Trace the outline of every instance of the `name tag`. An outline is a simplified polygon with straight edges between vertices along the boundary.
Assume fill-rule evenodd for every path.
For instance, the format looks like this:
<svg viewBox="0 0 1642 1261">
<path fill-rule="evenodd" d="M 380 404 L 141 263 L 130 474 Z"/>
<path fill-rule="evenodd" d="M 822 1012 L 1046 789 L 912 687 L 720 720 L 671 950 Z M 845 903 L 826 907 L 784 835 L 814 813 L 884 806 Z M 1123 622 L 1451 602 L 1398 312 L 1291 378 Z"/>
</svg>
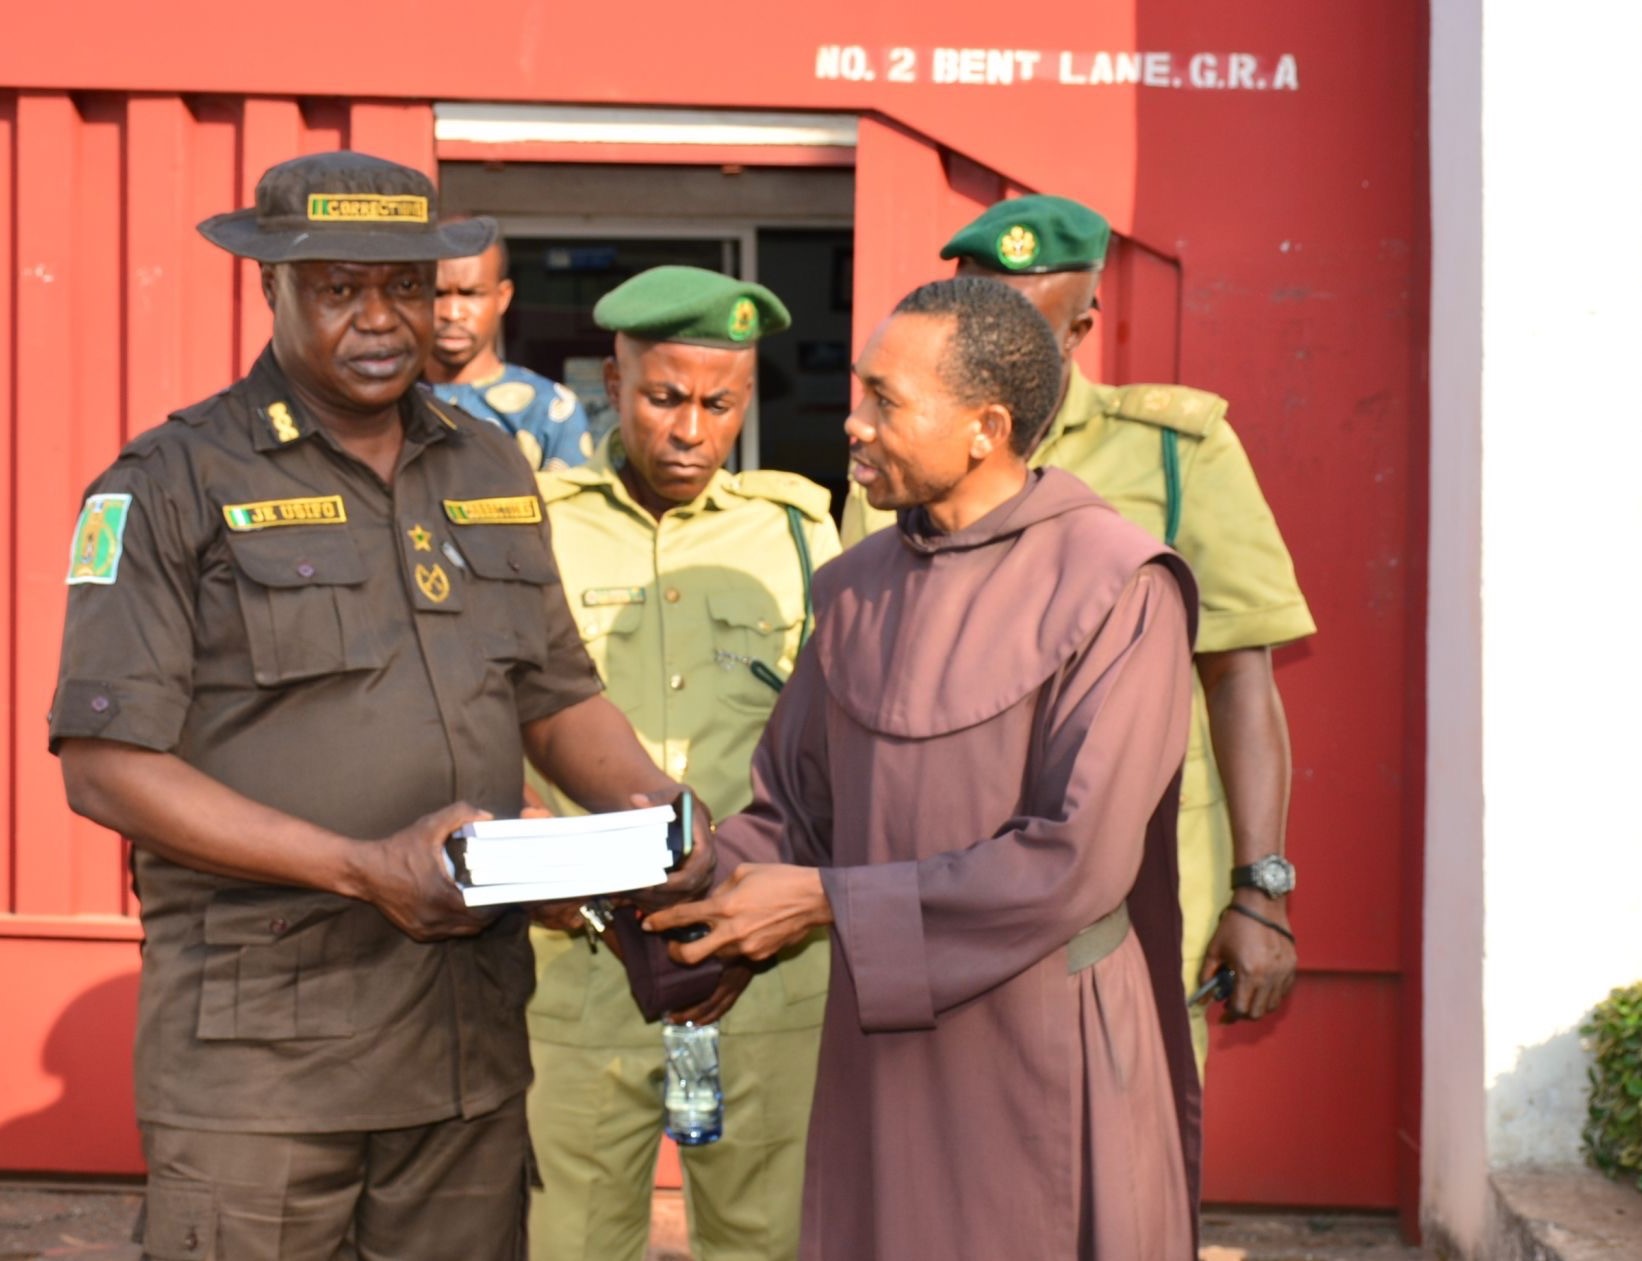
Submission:
<svg viewBox="0 0 1642 1261">
<path fill-rule="evenodd" d="M 642 587 L 619 587 L 609 588 L 585 589 L 580 599 L 585 607 L 601 607 L 617 605 L 642 604 L 646 599 L 646 589 Z"/>
<path fill-rule="evenodd" d="M 484 524 L 533 524 L 542 521 L 542 504 L 536 495 L 471 500 L 443 500 L 443 507 L 448 520 L 457 525 Z"/>
<path fill-rule="evenodd" d="M 290 525 L 334 525 L 346 523 L 347 519 L 342 497 L 338 495 L 264 501 L 253 503 L 223 505 L 223 516 L 230 531 L 243 532 Z"/>
</svg>

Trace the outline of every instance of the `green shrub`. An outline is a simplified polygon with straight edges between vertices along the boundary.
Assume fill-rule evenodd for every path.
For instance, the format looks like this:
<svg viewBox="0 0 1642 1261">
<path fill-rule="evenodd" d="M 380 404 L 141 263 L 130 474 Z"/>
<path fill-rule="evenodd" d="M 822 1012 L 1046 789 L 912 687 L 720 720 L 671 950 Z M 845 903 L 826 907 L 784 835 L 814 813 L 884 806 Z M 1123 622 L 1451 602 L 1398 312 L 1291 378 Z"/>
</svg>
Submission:
<svg viewBox="0 0 1642 1261">
<path fill-rule="evenodd" d="M 1631 1180 L 1642 1190 L 1642 981 L 1628 987 L 1615 990 L 1595 1008 L 1588 1022 L 1580 1028 L 1595 1059 L 1589 1074 L 1590 1090 L 1587 1122 L 1583 1130 L 1584 1149 L 1590 1164 L 1611 1178 Z"/>
</svg>

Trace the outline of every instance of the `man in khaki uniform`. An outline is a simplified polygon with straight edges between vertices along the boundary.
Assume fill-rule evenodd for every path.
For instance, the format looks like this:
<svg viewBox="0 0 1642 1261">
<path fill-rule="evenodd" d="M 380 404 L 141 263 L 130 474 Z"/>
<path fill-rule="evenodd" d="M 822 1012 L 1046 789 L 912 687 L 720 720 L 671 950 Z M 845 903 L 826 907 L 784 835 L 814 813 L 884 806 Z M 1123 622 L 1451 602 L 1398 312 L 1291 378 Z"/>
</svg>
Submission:
<svg viewBox="0 0 1642 1261">
<path fill-rule="evenodd" d="M 1091 312 L 1110 234 L 1105 218 L 1069 198 L 1034 195 L 997 203 L 954 236 L 940 256 L 958 260 L 958 272 L 1000 278 L 1032 300 L 1058 335 L 1063 357 L 1063 400 L 1030 463 L 1072 471 L 1128 518 L 1173 547 L 1189 562 L 1200 587 L 1200 622 L 1195 645 L 1197 682 L 1189 748 L 1184 768 L 1179 836 L 1184 967 L 1188 993 L 1225 964 L 1238 973 L 1226 1017 L 1258 1019 L 1276 1008 L 1293 984 L 1297 960 L 1284 902 L 1295 874 L 1282 854 L 1291 774 L 1286 721 L 1272 674 L 1270 648 L 1312 634 L 1315 628 L 1279 530 L 1226 414 L 1226 399 L 1178 385 L 1107 386 L 1088 381 L 1071 358 L 1093 323 Z M 843 537 L 850 544 L 893 519 L 870 508 L 860 486 L 853 486 L 844 513 Z M 1204 1007 L 1193 1008 L 1193 1039 L 1201 1071 L 1208 1049 Z"/>
<path fill-rule="evenodd" d="M 201 233 L 234 254 L 259 260 L 274 335 L 246 378 L 137 437 L 91 488 L 72 545 L 61 670 L 49 725 L 71 808 L 130 837 L 145 938 L 135 1055 L 136 1105 L 147 1169 L 144 1255 L 266 1261 L 344 1256 L 512 1261 L 521 1254 L 530 1162 L 524 1100 L 531 1070 L 522 1010 L 533 980 L 522 909 L 469 910 L 444 866 L 444 841 L 465 821 L 520 812 L 525 757 L 589 809 L 615 810 L 676 793 L 604 695 L 565 601 L 532 475 L 504 433 L 434 401 L 414 384 L 433 332 L 434 260 L 483 249 L 496 228 L 489 219 L 437 228 L 432 182 L 417 170 L 346 151 L 276 165 L 257 183 L 255 207 L 207 219 Z M 711 854 L 676 891 L 706 886 Z"/>
<path fill-rule="evenodd" d="M 633 278 L 600 300 L 593 318 L 617 335 L 605 382 L 620 418 L 587 465 L 539 477 L 570 607 L 601 676 L 659 767 L 688 779 L 715 817 L 727 817 L 748 803 L 751 754 L 807 632 L 809 573 L 840 550 L 826 490 L 796 475 L 762 470 L 730 474 L 723 470 L 755 393 L 756 342 L 791 322 L 780 300 L 764 287 L 694 268 L 659 267 Z M 546 1188 L 534 1200 L 530 1238 L 535 1261 L 637 1261 L 646 1249 L 653 1175 L 663 1120 L 661 1029 L 639 1015 L 621 964 L 608 949 L 591 950 L 585 925 L 570 932 L 534 929 L 539 984 L 528 1010 L 536 1082 L 529 1099 L 531 1128 Z M 706 1022 L 725 1015 L 720 1042 L 726 1118 L 722 1140 L 682 1151 L 694 1254 L 701 1261 L 777 1261 L 795 1256 L 805 1140 L 828 973 L 828 944 L 812 937 L 755 977 L 743 963 L 730 966 L 719 992 L 694 1011 L 672 1016 Z M 548 788 L 543 795 L 555 811 L 574 808 Z"/>
</svg>

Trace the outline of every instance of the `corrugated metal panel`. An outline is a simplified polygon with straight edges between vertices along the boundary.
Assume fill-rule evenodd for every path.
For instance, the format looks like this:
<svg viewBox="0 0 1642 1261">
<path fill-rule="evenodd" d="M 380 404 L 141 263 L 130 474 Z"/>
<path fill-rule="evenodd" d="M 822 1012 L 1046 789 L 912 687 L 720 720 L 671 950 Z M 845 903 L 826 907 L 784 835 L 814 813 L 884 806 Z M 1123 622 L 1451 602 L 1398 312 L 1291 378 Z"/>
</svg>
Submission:
<svg viewBox="0 0 1642 1261">
<path fill-rule="evenodd" d="M 30 91 L 0 93 L 0 476 L 7 547 L 0 551 L 0 656 L 12 666 L 0 675 L 1 822 L 0 931 L 8 976 L 27 980 L 7 987 L 0 1078 L 8 1083 L 0 1109 L 0 1167 L 98 1171 L 136 1167 L 134 1134 L 100 1147 L 76 1136 L 107 1130 L 111 1089 L 130 1109 L 123 1054 L 95 1080 L 72 1077 L 78 1058 L 60 1053 L 66 1028 L 101 1028 L 117 1047 L 128 1037 L 136 930 L 121 846 L 115 836 L 70 814 L 45 737 L 65 605 L 64 575 L 72 525 L 85 486 L 129 437 L 237 378 L 261 349 L 271 327 L 254 264 L 238 263 L 202 239 L 191 226 L 207 215 L 251 203 L 256 179 L 267 166 L 298 154 L 350 145 L 434 171 L 432 108 L 426 103 Z M 50 1124 L 38 1124 L 43 1099 L 52 1099 Z"/>
<path fill-rule="evenodd" d="M 291 156 L 350 144 L 433 170 L 432 106 L 360 102 L 24 92 L 0 98 L 0 238 L 8 247 L 0 341 L 0 424 L 5 430 L 12 545 L 1 596 L 17 614 L 3 619 L 16 647 L 5 741 L 8 832 L 0 910 L 23 916 L 128 914 L 120 854 L 105 833 L 67 813 L 55 762 L 43 747 L 62 619 L 65 549 L 82 488 L 131 435 L 162 420 L 170 409 L 210 393 L 238 376 L 262 348 L 270 328 L 254 263 L 236 262 L 200 238 L 191 225 L 208 214 L 251 203 L 256 179 L 267 166 Z"/>
</svg>

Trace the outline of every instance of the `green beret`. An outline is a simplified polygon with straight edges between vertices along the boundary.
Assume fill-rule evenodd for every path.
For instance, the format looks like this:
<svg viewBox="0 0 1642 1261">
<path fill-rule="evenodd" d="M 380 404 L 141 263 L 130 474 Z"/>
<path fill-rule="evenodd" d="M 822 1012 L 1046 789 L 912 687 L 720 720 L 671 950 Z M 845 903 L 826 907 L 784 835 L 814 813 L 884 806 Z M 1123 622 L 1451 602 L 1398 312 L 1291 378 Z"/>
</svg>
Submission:
<svg viewBox="0 0 1642 1261">
<path fill-rule="evenodd" d="M 1110 225 L 1102 215 L 1076 201 L 1052 195 L 1033 194 L 996 203 L 960 231 L 941 249 L 941 259 L 968 259 L 988 270 L 1010 274 L 1029 274 L 1085 270 L 1102 267 L 1110 238 Z"/>
<path fill-rule="evenodd" d="M 754 343 L 761 337 L 789 328 L 792 319 L 785 305 L 767 287 L 692 266 L 663 265 L 638 273 L 602 297 L 594 307 L 593 318 L 601 328 L 649 341 L 662 342 L 677 341 L 712 346 L 733 348 Z"/>
</svg>

